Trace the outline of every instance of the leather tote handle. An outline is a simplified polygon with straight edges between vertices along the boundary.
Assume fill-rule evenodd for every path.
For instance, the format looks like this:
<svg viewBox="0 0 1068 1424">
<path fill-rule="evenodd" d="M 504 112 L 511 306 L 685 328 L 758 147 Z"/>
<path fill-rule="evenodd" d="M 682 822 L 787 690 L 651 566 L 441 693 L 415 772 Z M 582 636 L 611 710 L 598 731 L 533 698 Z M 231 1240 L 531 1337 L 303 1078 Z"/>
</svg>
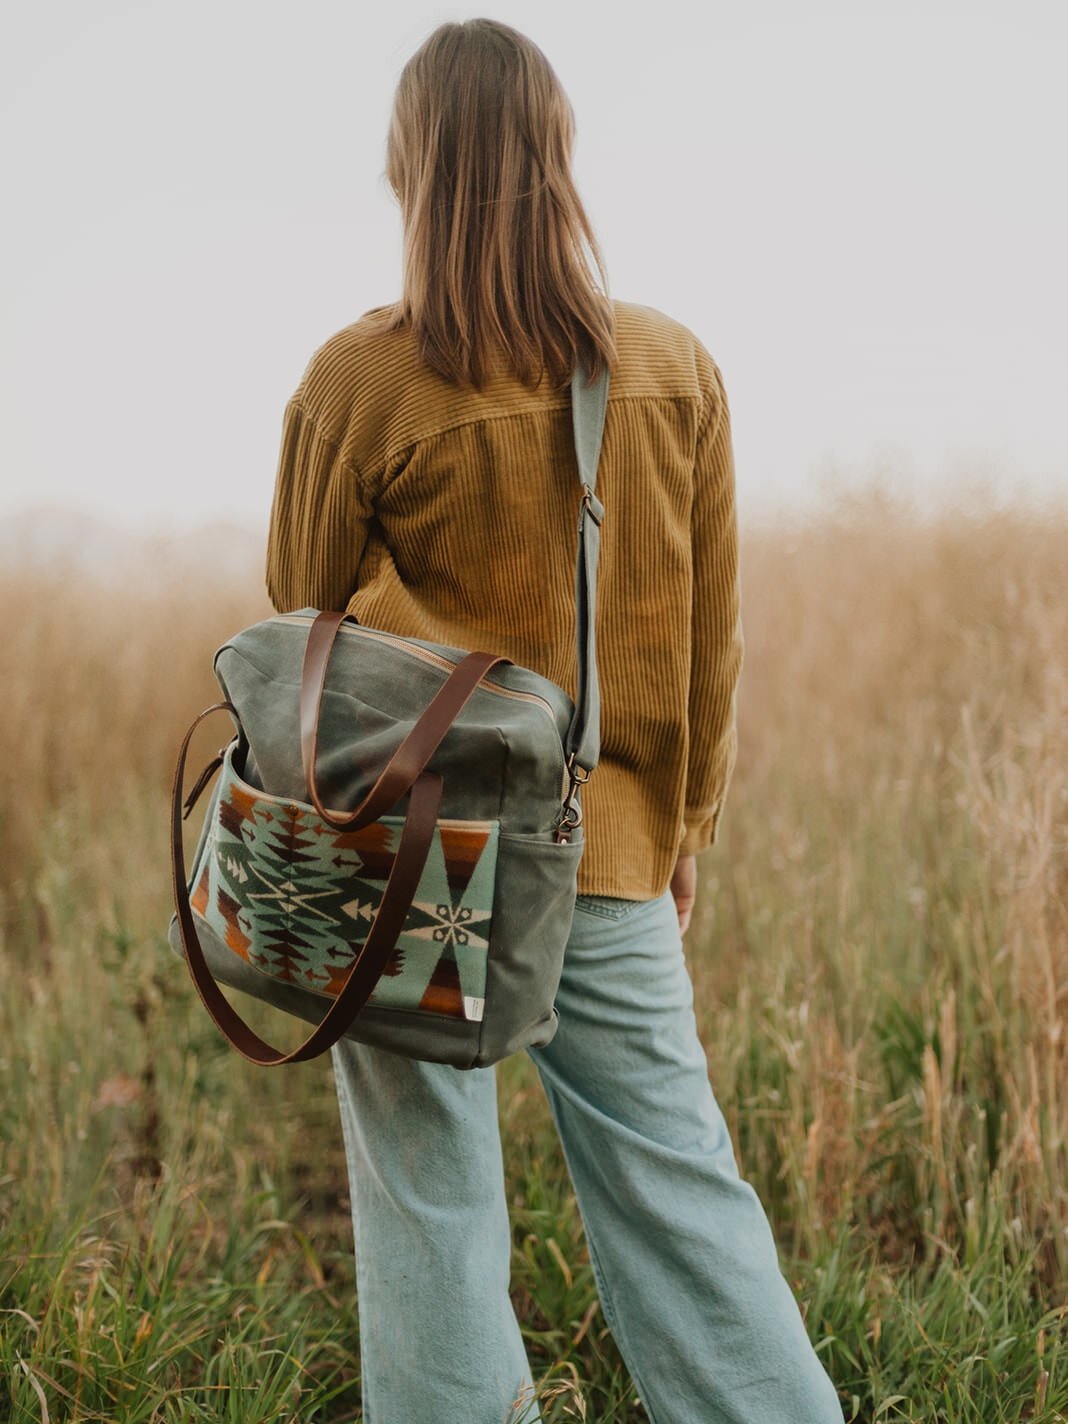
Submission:
<svg viewBox="0 0 1068 1424">
<path fill-rule="evenodd" d="M 368 933 L 333 1004 L 307 1038 L 289 1053 L 276 1049 L 254 1032 L 225 998 L 210 972 L 200 944 L 189 902 L 182 837 L 181 793 L 190 738 L 204 716 L 225 708 L 238 716 L 231 702 L 219 702 L 199 713 L 189 728 L 180 749 L 172 791 L 172 879 L 178 926 L 191 976 L 209 1016 L 235 1049 L 251 1062 L 265 1067 L 310 1060 L 329 1049 L 341 1038 L 372 993 L 401 932 L 425 865 L 440 809 L 443 785 L 441 774 L 421 769 L 412 785 L 410 801 L 400 841 L 383 896 Z M 209 773 L 222 761 L 222 752 L 199 779 L 185 806 L 187 814 L 207 783 Z"/>
<path fill-rule="evenodd" d="M 303 768 L 310 800 L 321 817 L 337 829 L 358 829 L 376 820 L 402 797 L 421 772 L 487 671 L 499 663 L 511 664 L 513 659 L 484 652 L 471 652 L 461 660 L 399 746 L 359 806 L 350 813 L 334 813 L 323 805 L 316 779 L 316 764 L 319 720 L 329 658 L 341 624 L 348 619 L 359 627 L 358 620 L 348 612 L 329 610 L 318 613 L 309 630 L 303 663 L 300 699 L 300 731 Z"/>
</svg>

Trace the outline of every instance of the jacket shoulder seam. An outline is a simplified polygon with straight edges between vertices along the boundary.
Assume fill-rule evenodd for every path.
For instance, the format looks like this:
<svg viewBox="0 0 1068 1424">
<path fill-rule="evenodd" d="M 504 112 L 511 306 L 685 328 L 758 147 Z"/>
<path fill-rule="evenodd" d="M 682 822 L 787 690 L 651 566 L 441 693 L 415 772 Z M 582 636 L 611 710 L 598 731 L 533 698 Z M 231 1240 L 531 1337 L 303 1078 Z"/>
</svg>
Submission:
<svg viewBox="0 0 1068 1424">
<path fill-rule="evenodd" d="M 402 441 L 389 448 L 371 474 L 376 479 L 383 475 L 386 468 L 402 451 L 412 449 L 421 443 L 472 425 L 493 423 L 541 414 L 548 411 L 570 410 L 569 400 L 517 410 L 485 414 L 448 422 L 432 429 L 423 431 L 411 440 Z M 646 392 L 632 392 L 613 396 L 610 391 L 607 403 L 609 407 L 630 402 L 656 400 L 675 402 L 684 401 L 701 406 L 701 392 L 686 391 L 675 393 L 668 393 L 661 390 L 651 390 Z"/>
</svg>

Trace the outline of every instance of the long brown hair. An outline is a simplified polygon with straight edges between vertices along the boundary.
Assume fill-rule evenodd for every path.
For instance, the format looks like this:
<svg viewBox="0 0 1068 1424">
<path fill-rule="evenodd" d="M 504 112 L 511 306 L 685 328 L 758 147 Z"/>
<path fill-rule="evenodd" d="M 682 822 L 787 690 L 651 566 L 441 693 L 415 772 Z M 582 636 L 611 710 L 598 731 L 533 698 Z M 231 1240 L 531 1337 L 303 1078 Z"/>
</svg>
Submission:
<svg viewBox="0 0 1068 1424">
<path fill-rule="evenodd" d="M 615 368 L 614 316 L 602 256 L 570 173 L 575 127 L 572 107 L 545 55 L 530 39 L 500 21 L 478 18 L 438 26 L 403 67 L 395 95 L 384 174 L 401 205 L 404 228 L 403 296 L 389 329 L 411 326 L 422 358 L 447 378 L 481 389 L 490 366 L 501 357 L 526 385 L 539 385 L 546 371 L 554 387 L 564 388 L 578 359 L 594 379 L 605 365 Z M 583 251 L 584 240 L 601 280 L 598 287 Z"/>
</svg>

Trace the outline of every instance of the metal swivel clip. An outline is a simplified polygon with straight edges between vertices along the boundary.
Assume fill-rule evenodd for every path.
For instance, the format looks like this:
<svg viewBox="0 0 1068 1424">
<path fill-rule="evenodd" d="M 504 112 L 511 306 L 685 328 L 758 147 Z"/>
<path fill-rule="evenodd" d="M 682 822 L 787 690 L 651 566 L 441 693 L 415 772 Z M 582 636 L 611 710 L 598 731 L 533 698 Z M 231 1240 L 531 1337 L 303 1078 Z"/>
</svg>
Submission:
<svg viewBox="0 0 1068 1424">
<path fill-rule="evenodd" d="M 569 778 L 569 783 L 562 807 L 554 828 L 554 839 L 558 842 L 570 842 L 573 830 L 582 823 L 583 816 L 580 798 L 577 793 L 577 788 L 589 781 L 590 771 L 575 765 L 575 752 L 568 757 L 566 766 Z"/>
</svg>

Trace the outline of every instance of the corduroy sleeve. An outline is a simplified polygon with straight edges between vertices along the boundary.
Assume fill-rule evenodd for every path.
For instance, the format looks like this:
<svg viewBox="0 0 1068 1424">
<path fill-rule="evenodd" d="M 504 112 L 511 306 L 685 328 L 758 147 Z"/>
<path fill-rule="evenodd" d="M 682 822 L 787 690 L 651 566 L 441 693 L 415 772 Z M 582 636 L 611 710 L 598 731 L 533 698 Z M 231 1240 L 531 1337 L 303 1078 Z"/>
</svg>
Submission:
<svg viewBox="0 0 1068 1424">
<path fill-rule="evenodd" d="M 692 521 L 693 593 L 692 626 L 692 659 L 689 705 L 690 743 L 683 833 L 677 853 L 697 853 L 713 844 L 737 754 L 736 693 L 744 652 L 740 604 L 735 476 L 729 405 L 719 366 L 699 344 L 698 361 L 705 403 L 696 443 Z"/>
<path fill-rule="evenodd" d="M 337 444 L 324 435 L 296 395 L 286 404 L 278 467 L 269 524 L 266 558 L 266 588 L 272 605 L 278 613 L 310 606 L 319 610 L 344 610 L 356 589 L 359 566 L 373 509 L 354 466 L 339 455 Z"/>
</svg>

